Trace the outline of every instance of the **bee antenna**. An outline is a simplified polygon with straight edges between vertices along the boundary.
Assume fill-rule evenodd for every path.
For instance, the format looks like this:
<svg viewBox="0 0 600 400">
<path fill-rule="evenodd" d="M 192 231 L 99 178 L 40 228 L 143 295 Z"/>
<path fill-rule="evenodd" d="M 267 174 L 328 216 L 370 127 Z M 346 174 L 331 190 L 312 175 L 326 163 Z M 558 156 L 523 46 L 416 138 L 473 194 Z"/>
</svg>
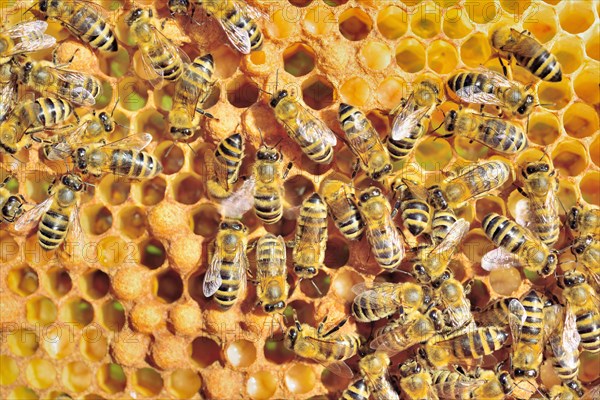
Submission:
<svg viewBox="0 0 600 400">
<path fill-rule="evenodd" d="M 118 104 L 120 100 L 120 97 L 118 93 L 118 96 L 114 105 L 111 111 L 111 112 L 110 116 L 112 117 Z"/>
<path fill-rule="evenodd" d="M 197 155 L 197 154 L 195 150 L 193 149 L 189 143 L 186 143 L 186 144 L 194 154 L 196 157 Z"/>
<path fill-rule="evenodd" d="M 29 12 L 31 12 L 31 10 L 39 3 L 35 2 L 34 3 L 34 4 L 22 13 L 25 14 Z"/>
<path fill-rule="evenodd" d="M 131 130 L 131 127 L 126 126 L 119 123 L 115 121 L 113 121 L 115 125 L 117 125 L 125 129 L 130 130 Z"/>
<path fill-rule="evenodd" d="M 257 89 L 261 92 L 268 94 L 269 96 L 273 96 L 273 93 L 267 91 L 257 87 Z"/>
<path fill-rule="evenodd" d="M 262 132 L 263 131 L 259 128 L 256 129 L 258 129 L 261 141 L 261 145 L 265 145 L 264 138 Z"/>
<path fill-rule="evenodd" d="M 275 90 L 275 93 L 277 93 L 278 83 L 278 75 L 279 69 L 277 69 L 276 72 Z"/>
<path fill-rule="evenodd" d="M 271 147 L 269 148 L 273 149 L 277 147 L 283 140 L 283 137 Z"/>
<path fill-rule="evenodd" d="M 315 283 L 313 279 L 310 280 L 310 281 L 314 288 L 316 289 L 320 296 L 324 295 L 323 294 L 320 290 Z"/>
</svg>

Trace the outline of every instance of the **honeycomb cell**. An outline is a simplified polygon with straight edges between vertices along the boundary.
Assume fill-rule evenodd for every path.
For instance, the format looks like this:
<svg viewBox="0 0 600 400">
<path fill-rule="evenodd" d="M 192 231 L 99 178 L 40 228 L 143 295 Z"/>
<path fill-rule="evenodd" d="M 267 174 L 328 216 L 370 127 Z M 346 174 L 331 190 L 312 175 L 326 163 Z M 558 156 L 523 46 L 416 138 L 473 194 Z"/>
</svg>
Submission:
<svg viewBox="0 0 600 400">
<path fill-rule="evenodd" d="M 529 31 L 536 39 L 542 43 L 545 43 L 551 40 L 556 35 L 557 29 L 557 25 L 555 15 L 555 11 L 550 7 L 540 4 L 536 4 L 535 18 L 526 18 L 523 24 L 523 29 Z"/>
<path fill-rule="evenodd" d="M 600 30 L 594 30 L 591 34 L 587 41 L 586 46 L 585 45 L 587 55 L 592 58 L 598 61 L 600 60 Z"/>
<path fill-rule="evenodd" d="M 157 204 L 164 199 L 166 187 L 166 183 L 164 179 L 160 177 L 156 177 L 151 180 L 147 180 L 138 185 L 135 186 L 133 194 L 135 200 L 146 206 L 152 206 Z"/>
<path fill-rule="evenodd" d="M 295 43 L 285 49 L 283 53 L 284 70 L 290 74 L 297 77 L 303 76 L 309 73 L 314 69 L 316 60 L 316 54 L 310 46 L 302 43 Z"/>
<path fill-rule="evenodd" d="M 129 182 L 120 177 L 115 176 L 111 174 L 107 174 L 101 181 L 97 188 L 101 198 L 104 203 L 108 203 L 114 205 L 119 205 L 126 201 L 129 196 L 131 186 Z"/>
<path fill-rule="evenodd" d="M 204 194 L 203 181 L 194 175 L 187 173 L 182 173 L 177 175 L 177 176 L 173 182 L 173 192 L 175 200 L 180 203 L 189 205 L 197 203 Z"/>
<path fill-rule="evenodd" d="M 155 287 L 157 287 L 156 294 L 160 299 L 167 303 L 172 303 L 178 300 L 182 296 L 183 290 L 183 283 L 179 274 L 171 269 L 169 269 L 164 272 L 156 276 L 156 282 Z"/>
<path fill-rule="evenodd" d="M 163 380 L 161 376 L 158 372 L 151 368 L 140 368 L 142 369 L 137 369 L 133 375 L 133 388 L 135 392 L 145 397 L 150 397 L 157 396 L 161 391 L 163 387 Z"/>
<path fill-rule="evenodd" d="M 355 296 L 354 292 L 351 290 L 353 286 L 359 283 L 363 282 L 363 278 L 356 272 L 349 269 L 344 269 L 337 273 L 334 278 L 332 285 L 333 291 L 339 298 L 343 299 L 348 302 L 352 302 Z"/>
<path fill-rule="evenodd" d="M 84 357 L 86 359 L 92 362 L 97 362 L 103 359 L 106 355 L 108 351 L 108 345 L 107 338 L 101 328 L 97 325 L 93 324 L 83 329 L 79 347 L 80 352 Z"/>
<path fill-rule="evenodd" d="M 595 204 L 596 206 L 600 206 L 600 185 L 598 184 L 600 181 L 600 172 L 596 171 L 590 171 L 584 175 L 579 184 L 582 196 L 585 201 L 591 204 Z"/>
<path fill-rule="evenodd" d="M 72 392 L 79 393 L 84 391 L 89 388 L 93 381 L 93 374 L 92 372 L 86 363 L 79 361 L 74 361 L 65 366 L 62 371 L 62 383 L 65 388 Z"/>
<path fill-rule="evenodd" d="M 15 382 L 19 375 L 19 370 L 17 362 L 12 358 L 8 356 L 4 355 L 0 355 L 0 365 L 2 365 L 2 369 L 0 371 L 0 386 L 6 386 L 10 385 Z"/>
<path fill-rule="evenodd" d="M 39 342 L 37 334 L 33 330 L 23 329 L 19 329 L 12 332 L 6 331 L 6 340 L 9 349 L 15 356 L 28 357 L 35 354 L 39 346 Z"/>
<path fill-rule="evenodd" d="M 470 300 L 472 306 L 477 308 L 482 309 L 488 304 L 490 299 L 490 295 L 489 291 L 487 287 L 483 282 L 479 280 L 475 280 L 471 285 L 471 289 L 468 295 L 468 299 Z"/>
<path fill-rule="evenodd" d="M 312 368 L 306 365 L 300 364 L 296 364 L 288 369 L 285 374 L 285 382 L 286 386 L 291 393 L 298 394 L 303 394 L 312 390 L 316 382 L 316 376 Z"/>
<path fill-rule="evenodd" d="M 359 107 L 365 104 L 369 100 L 370 96 L 370 88 L 367 82 L 363 79 L 359 77 L 353 77 L 343 83 L 339 90 L 340 90 L 340 95 L 343 101 L 356 106 Z"/>
<path fill-rule="evenodd" d="M 306 31 L 310 34 L 316 36 L 326 36 L 330 35 L 336 24 L 336 17 L 330 10 L 317 4 L 317 5 L 307 10 L 304 17 L 303 24 Z"/>
<path fill-rule="evenodd" d="M 191 212 L 192 222 L 192 229 L 195 234 L 205 237 L 213 237 L 217 232 L 221 218 L 219 212 L 216 207 L 209 203 L 203 203 L 196 210 Z"/>
<path fill-rule="evenodd" d="M 433 171 L 442 170 L 450 161 L 452 157 L 452 150 L 450 145 L 446 140 L 432 137 L 427 137 L 419 143 L 415 151 L 415 160 L 427 171 Z"/>
<path fill-rule="evenodd" d="M 431 38 L 439 34 L 441 29 L 440 20 L 441 11 L 438 6 L 432 3 L 427 3 L 420 5 L 416 12 L 417 17 L 411 18 L 411 29 L 413 33 L 422 38 L 427 39 Z"/>
<path fill-rule="evenodd" d="M 246 384 L 246 390 L 248 394 L 252 399 L 259 400 L 265 400 L 270 398 L 274 395 L 277 388 L 277 379 L 271 372 L 267 371 L 260 371 L 250 375 Z"/>
<path fill-rule="evenodd" d="M 228 45 L 222 45 L 211 51 L 211 53 L 214 59 L 215 69 L 215 76 L 222 79 L 230 78 L 238 70 L 241 60 L 241 54 Z"/>
<path fill-rule="evenodd" d="M 163 167 L 163 173 L 166 175 L 172 175 L 180 171 L 183 166 L 185 162 L 185 156 L 183 151 L 175 142 L 169 141 L 162 141 L 157 147 L 155 152 Z"/>
<path fill-rule="evenodd" d="M 189 369 L 177 369 L 169 375 L 166 381 L 166 387 L 169 393 L 178 398 L 186 399 L 190 398 L 200 391 L 202 382 L 197 373 Z"/>
<path fill-rule="evenodd" d="M 505 208 L 504 201 L 502 198 L 495 196 L 486 196 L 477 200 L 476 201 L 475 209 L 476 211 L 476 217 L 478 221 L 482 221 L 485 216 L 493 212 L 501 215 L 505 215 Z"/>
<path fill-rule="evenodd" d="M 232 80 L 227 87 L 227 99 L 232 106 L 239 108 L 247 108 L 254 104 L 258 100 L 259 92 L 257 84 L 250 80 L 246 76 L 242 75 Z"/>
<path fill-rule="evenodd" d="M 75 297 L 62 305 L 59 311 L 59 319 L 64 322 L 77 324 L 80 328 L 87 326 L 93 321 L 94 315 L 94 310 L 92 304 L 81 298 Z"/>
<path fill-rule="evenodd" d="M 538 87 L 538 98 L 540 103 L 543 108 L 554 110 L 559 110 L 565 107 L 570 102 L 572 94 L 571 89 L 571 85 L 569 79 L 563 77 L 562 81 L 554 83 L 552 82 L 541 82 Z"/>
<path fill-rule="evenodd" d="M 401 40 L 400 40 L 397 46 L 395 55 L 398 66 L 408 73 L 415 73 L 420 71 L 425 67 L 426 55 L 424 46 L 417 40 L 413 38 L 406 38 Z"/>
<path fill-rule="evenodd" d="M 147 218 L 145 210 L 143 208 L 136 206 L 128 206 L 120 210 L 117 219 L 117 226 L 120 232 L 124 234 L 131 239 L 137 238 L 143 235 L 146 230 L 147 222 Z"/>
<path fill-rule="evenodd" d="M 121 99 L 120 104 L 127 110 L 136 112 L 141 109 L 146 105 L 148 98 L 147 89 L 143 81 L 134 77 L 127 77 L 120 80 L 118 84 L 118 92 L 120 93 Z"/>
<path fill-rule="evenodd" d="M 580 358 L 581 363 L 579 377 L 581 381 L 587 383 L 596 380 L 600 372 L 599 361 L 600 361 L 597 353 L 582 352 Z"/>
<path fill-rule="evenodd" d="M 458 54 L 454 46 L 450 43 L 443 40 L 436 40 L 429 44 L 427 51 L 427 62 L 430 69 L 440 74 L 446 74 L 456 69 L 456 66 L 458 62 Z"/>
<path fill-rule="evenodd" d="M 376 91 L 377 100 L 387 109 L 393 110 L 397 106 L 399 105 L 402 98 L 406 96 L 407 87 L 407 83 L 400 77 L 391 76 L 384 79 L 379 85 Z"/>
<path fill-rule="evenodd" d="M 577 95 L 581 100 L 594 105 L 600 103 L 600 93 L 597 88 L 600 84 L 600 67 L 597 65 L 590 64 L 580 71 L 573 83 L 573 87 Z"/>
<path fill-rule="evenodd" d="M 57 324 L 50 324 L 44 330 L 44 339 L 41 343 L 42 347 L 51 358 L 56 359 L 61 359 L 71 354 L 72 354 L 75 343 L 72 336 L 64 331 L 64 327 Z"/>
<path fill-rule="evenodd" d="M 571 136 L 577 138 L 583 138 L 588 137 L 595 133 L 599 128 L 599 119 L 598 115 L 592 107 L 584 103 L 572 103 L 567 109 L 563 116 L 563 125 L 567 133 Z"/>
<path fill-rule="evenodd" d="M 125 263 L 134 263 L 136 255 L 136 251 L 135 244 L 131 242 L 126 242 L 118 236 L 109 236 L 104 238 L 97 243 L 95 256 L 97 261 L 105 268 L 113 268 Z"/>
<path fill-rule="evenodd" d="M 38 400 L 39 398 L 35 391 L 27 387 L 22 386 L 18 386 L 11 391 L 8 395 L 8 400 Z"/>
<path fill-rule="evenodd" d="M 462 246 L 463 251 L 468 258 L 470 260 L 475 263 L 480 263 L 482 258 L 484 254 L 493 249 L 493 244 L 492 246 L 482 229 L 478 228 L 470 231 L 465 237 L 463 241 Z"/>
<path fill-rule="evenodd" d="M 0 261 L 5 263 L 12 259 L 15 255 L 19 253 L 19 246 L 17 242 L 11 237 L 7 231 L 2 231 L 0 234 Z"/>
<path fill-rule="evenodd" d="M 461 39 L 473 31 L 474 27 L 472 23 L 469 19 L 468 13 L 466 13 L 464 8 L 458 7 L 452 7 L 447 9 L 444 15 L 442 23 L 442 29 L 448 38 L 453 39 Z"/>
<path fill-rule="evenodd" d="M 559 19 L 561 27 L 566 31 L 573 34 L 578 34 L 587 30 L 594 22 L 594 13 L 592 7 L 592 2 L 570 1 L 565 4 L 565 5 L 559 14 Z"/>
<path fill-rule="evenodd" d="M 359 41 L 365 39 L 369 34 L 372 29 L 373 24 L 368 14 L 359 8 L 349 8 L 340 15 L 338 19 L 340 33 L 347 39 L 353 41 Z"/>
<path fill-rule="evenodd" d="M 560 130 L 559 121 L 555 114 L 545 111 L 538 111 L 540 112 L 535 112 L 530 115 L 529 120 L 527 136 L 533 143 L 541 145 L 548 145 L 554 143 L 560 135 Z"/>
<path fill-rule="evenodd" d="M 570 74 L 577 70 L 581 65 L 584 59 L 583 48 L 583 44 L 580 38 L 574 37 L 564 37 L 555 42 L 552 48 L 552 52 L 556 57 L 561 66 L 563 74 Z"/>
<path fill-rule="evenodd" d="M 520 286 L 522 279 L 520 271 L 516 268 L 510 268 L 491 271 L 489 277 L 489 282 L 494 292 L 505 296 L 509 296 L 517 290 Z"/>
<path fill-rule="evenodd" d="M 319 270 L 318 274 L 314 278 L 310 279 L 305 279 L 300 282 L 299 286 L 302 291 L 306 295 L 311 298 L 318 298 L 326 296 L 329 290 L 331 283 L 331 277 L 323 270 Z"/>
<path fill-rule="evenodd" d="M 115 394 L 121 392 L 125 389 L 127 382 L 127 377 L 122 367 L 115 363 L 108 363 L 99 368 L 96 376 L 98 384 L 101 390 L 109 394 Z"/>
<path fill-rule="evenodd" d="M 109 209 L 100 204 L 99 204 L 88 207 L 85 208 L 82 214 L 81 223 L 82 227 L 86 233 L 93 235 L 101 235 L 110 229 L 112 225 L 113 219 L 112 215 Z"/>
<path fill-rule="evenodd" d="M 150 238 L 139 244 L 138 249 L 140 256 L 140 263 L 150 269 L 156 269 L 160 267 L 164 262 L 166 258 L 166 253 L 164 245 L 158 240 L 154 238 Z"/>
<path fill-rule="evenodd" d="M 115 300 L 109 300 L 104 303 L 101 308 L 101 312 L 99 316 L 100 323 L 109 330 L 114 332 L 118 332 L 122 330 L 124 326 L 126 321 L 125 310 L 122 304 Z"/>
<path fill-rule="evenodd" d="M 388 39 L 393 40 L 400 38 L 406 33 L 408 26 L 408 21 L 409 19 L 405 11 L 399 7 L 391 5 L 384 8 L 378 13 L 376 23 L 378 29 L 382 36 Z"/>
<path fill-rule="evenodd" d="M 531 0 L 500 0 L 500 5 L 503 9 L 512 14 L 516 15 L 520 15 L 524 13 L 531 5 Z"/>
<path fill-rule="evenodd" d="M 207 337 L 196 337 L 191 344 L 191 351 L 192 349 L 191 360 L 200 368 L 205 368 L 209 366 L 215 362 L 221 360 L 221 349 L 219 345 L 213 340 Z"/>
<path fill-rule="evenodd" d="M 33 387 L 37 389 L 45 389 L 49 387 L 54 383 L 56 376 L 56 371 L 53 365 L 50 361 L 36 358 L 30 361 L 25 370 L 25 375 L 28 383 Z"/>
<path fill-rule="evenodd" d="M 475 1 L 467 0 L 464 5 L 470 18 L 474 23 L 481 24 L 486 24 L 492 22 L 496 20 L 497 16 L 501 11 L 500 7 L 496 4 L 494 0 L 489 0 Z"/>
<path fill-rule="evenodd" d="M 324 76 L 312 76 L 303 82 L 301 86 L 303 100 L 308 106 L 315 110 L 320 110 L 333 104 L 337 98 L 333 84 Z"/>
<path fill-rule="evenodd" d="M 285 189 L 285 200 L 293 207 L 301 205 L 302 202 L 305 197 L 313 193 L 315 189 L 313 182 L 305 176 L 297 175 L 285 181 L 284 185 Z"/>
<path fill-rule="evenodd" d="M 461 60 L 468 66 L 472 68 L 475 68 L 485 63 L 491 55 L 491 48 L 487 36 L 481 32 L 477 32 L 469 37 L 461 46 L 460 53 Z"/>
<path fill-rule="evenodd" d="M 593 162 L 597 167 L 600 167 L 600 136 L 599 134 L 590 145 L 590 155 Z"/>
<path fill-rule="evenodd" d="M 377 71 L 385 69 L 390 63 L 392 58 L 391 51 L 387 45 L 383 43 L 372 41 L 367 41 L 363 46 L 361 50 L 361 55 L 366 66 L 371 69 Z"/>
<path fill-rule="evenodd" d="M 29 299 L 26 304 L 26 316 L 27 320 L 31 323 L 37 323 L 44 325 L 51 323 L 55 321 L 57 316 L 57 308 L 52 300 L 43 296 L 42 296 Z"/>
<path fill-rule="evenodd" d="M 25 192 L 26 196 L 36 203 L 40 203 L 48 197 L 48 189 L 51 185 L 54 179 L 54 176 L 42 171 L 30 171 L 27 176 L 25 180 Z"/>
<path fill-rule="evenodd" d="M 331 237 L 331 232 L 328 242 L 327 240 L 325 259 L 324 264 L 329 268 L 339 268 L 347 264 L 349 260 L 350 254 L 348 243 L 344 239 L 337 237 Z"/>
<path fill-rule="evenodd" d="M 256 358 L 256 349 L 255 345 L 251 342 L 247 340 L 242 339 L 231 343 L 226 347 L 225 352 L 225 356 L 228 362 L 235 368 L 245 368 L 251 366 L 255 362 Z"/>
<path fill-rule="evenodd" d="M 39 286 L 39 281 L 37 273 L 30 266 L 24 266 L 19 268 L 14 268 L 9 271 L 6 277 L 6 283 L 9 289 L 19 296 L 25 297 L 36 292 Z"/>
<path fill-rule="evenodd" d="M 555 168 L 558 169 L 561 176 L 577 176 L 584 171 L 589 163 L 588 152 L 586 148 L 579 141 L 571 140 L 564 140 L 559 143 L 552 153 L 552 157 Z"/>
<path fill-rule="evenodd" d="M 92 299 L 99 299 L 105 296 L 108 292 L 110 288 L 110 279 L 108 275 L 104 272 L 100 270 L 93 270 L 85 273 L 80 279 L 80 286 L 84 294 Z"/>
<path fill-rule="evenodd" d="M 279 340 L 275 338 L 266 338 L 264 348 L 264 353 L 266 360 L 279 365 L 283 364 L 288 363 L 295 359 L 295 353 L 287 349 L 284 345 L 283 341 Z"/>
<path fill-rule="evenodd" d="M 262 65 L 267 61 L 267 57 L 265 52 L 261 50 L 257 50 L 259 51 L 254 51 L 249 55 L 249 59 L 252 64 L 257 65 Z"/>
<path fill-rule="evenodd" d="M 559 180 L 559 189 L 557 195 L 561 204 L 568 210 L 575 205 L 578 201 L 579 196 L 575 184 L 567 180 Z M 560 206 L 559 211 L 560 214 L 564 214 L 564 210 Z"/>
<path fill-rule="evenodd" d="M 288 0 L 291 5 L 298 7 L 305 7 L 309 5 L 314 1 L 312 0 Z"/>
<path fill-rule="evenodd" d="M 295 14 L 292 7 L 285 7 L 285 8 L 276 10 L 272 15 L 272 23 L 267 24 L 267 28 L 269 35 L 277 38 L 284 39 L 290 36 L 294 33 L 296 24 L 300 14 Z"/>
</svg>

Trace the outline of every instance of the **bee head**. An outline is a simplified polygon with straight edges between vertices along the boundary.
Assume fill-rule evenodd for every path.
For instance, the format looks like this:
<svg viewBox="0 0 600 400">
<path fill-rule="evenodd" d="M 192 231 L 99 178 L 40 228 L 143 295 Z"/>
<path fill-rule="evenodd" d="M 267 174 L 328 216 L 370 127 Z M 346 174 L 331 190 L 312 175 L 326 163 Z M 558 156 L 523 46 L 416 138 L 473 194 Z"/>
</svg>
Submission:
<svg viewBox="0 0 600 400">
<path fill-rule="evenodd" d="M 263 308 L 266 313 L 271 313 L 275 312 L 279 310 L 283 310 L 286 306 L 285 302 L 284 301 L 280 301 L 272 304 L 265 304 Z"/>
<path fill-rule="evenodd" d="M 87 170 L 87 152 L 85 148 L 77 148 L 75 152 L 75 162 L 77 166 L 77 168 L 83 171 Z"/>
<path fill-rule="evenodd" d="M 192 129 L 188 128 L 181 128 L 173 126 L 170 129 L 171 134 L 175 135 L 179 135 L 187 138 L 188 137 L 192 136 L 193 133 Z"/>
<path fill-rule="evenodd" d="M 295 265 L 294 267 L 294 271 L 296 275 L 304 279 L 308 279 L 312 278 L 317 275 L 318 272 L 316 267 L 310 266 Z"/>
<path fill-rule="evenodd" d="M 39 10 L 42 12 L 47 12 L 48 6 L 48 1 L 46 0 L 40 0 L 39 3 Z"/>
<path fill-rule="evenodd" d="M 439 309 L 433 309 L 428 313 L 429 317 L 433 323 L 434 326 L 437 332 L 442 331 L 445 326 L 445 324 L 443 316 Z"/>
<path fill-rule="evenodd" d="M 261 146 L 257 152 L 256 157 L 258 160 L 275 162 L 279 160 L 280 156 L 279 152 L 266 146 Z"/>
<path fill-rule="evenodd" d="M 513 372 L 515 378 L 519 377 L 530 378 L 536 378 L 538 374 L 537 370 L 533 369 L 529 370 L 524 370 L 520 368 L 516 368 Z"/>
<path fill-rule="evenodd" d="M 371 198 L 375 198 L 381 196 L 381 192 L 378 188 L 372 187 L 368 189 L 364 191 L 363 191 L 359 198 L 359 204 L 361 203 L 365 203 L 371 199 Z"/>
<path fill-rule="evenodd" d="M 533 163 L 529 163 L 526 168 L 522 171 L 522 174 L 525 178 L 539 172 L 545 173 L 550 171 L 550 166 L 548 163 L 542 162 L 537 162 Z"/>
<path fill-rule="evenodd" d="M 578 239 L 576 243 L 571 249 L 572 253 L 575 255 L 580 255 L 584 253 L 587 248 L 591 245 L 593 241 L 593 237 L 590 235 L 586 236 L 588 237 Z"/>
<path fill-rule="evenodd" d="M 104 128 L 105 132 L 111 132 L 113 128 L 113 125 L 109 115 L 105 112 L 101 112 L 98 117 Z"/>
<path fill-rule="evenodd" d="M 567 225 L 568 223 L 570 229 L 573 230 L 577 230 L 578 228 L 578 221 L 580 213 L 580 209 L 576 206 L 573 206 L 575 207 L 572 207 L 567 216 Z"/>
<path fill-rule="evenodd" d="M 534 96 L 530 94 L 528 94 L 525 98 L 524 102 L 521 104 L 517 110 L 517 113 L 521 116 L 525 116 L 529 114 L 534 105 Z M 521 99 L 521 95 L 519 92 L 517 102 Z"/>
<path fill-rule="evenodd" d="M 78 192 L 82 190 L 83 190 L 83 188 L 84 184 L 82 180 L 78 175 L 72 174 L 67 174 L 63 176 L 61 180 L 62 184 L 74 191 Z"/>
<path fill-rule="evenodd" d="M 584 393 L 583 389 L 581 386 L 580 382 L 576 380 L 572 380 L 574 381 L 569 381 L 566 385 L 569 389 L 573 390 L 579 397 L 583 397 Z"/>
<path fill-rule="evenodd" d="M 585 277 L 581 272 L 573 270 L 566 273 L 562 279 L 562 285 L 565 287 L 573 287 L 586 283 L 586 279 Z"/>
<path fill-rule="evenodd" d="M 552 274 L 553 274 L 556 269 L 558 262 L 558 258 L 556 252 L 551 252 L 553 253 L 549 254 L 546 260 L 546 264 L 545 265 L 541 271 L 541 276 L 546 277 Z"/>
<path fill-rule="evenodd" d="M 446 199 L 445 195 L 439 186 L 433 186 L 429 189 L 428 198 L 428 202 L 436 209 L 440 210 L 444 210 L 448 208 L 448 203 Z"/>
<path fill-rule="evenodd" d="M 506 394 L 512 392 L 512 380 L 509 373 L 505 371 L 499 374 L 498 379 L 502 387 L 503 392 Z"/>
<path fill-rule="evenodd" d="M 287 90 L 281 90 L 271 99 L 270 104 L 271 107 L 274 108 L 278 105 L 281 100 L 288 96 L 288 94 Z"/>
<path fill-rule="evenodd" d="M 294 349 L 297 340 L 299 335 L 302 330 L 302 328 L 301 324 L 297 321 L 295 321 L 295 326 L 290 327 L 287 332 L 285 338 L 284 344 L 286 348 L 290 350 Z"/>
<path fill-rule="evenodd" d="M 190 3 L 188 0 L 169 0 L 168 3 L 168 7 L 172 14 L 184 14 L 189 9 Z"/>
<path fill-rule="evenodd" d="M 126 23 L 129 27 L 130 26 L 144 15 L 144 10 L 140 8 L 136 8 L 138 9 L 133 10 L 126 19 Z M 151 17 L 151 10 L 149 13 Z"/>
<path fill-rule="evenodd" d="M 24 72 L 26 73 L 30 73 L 32 71 L 33 67 L 33 63 L 31 62 L 26 62 L 23 67 Z"/>
<path fill-rule="evenodd" d="M 456 110 L 452 110 L 446 115 L 445 120 L 445 127 L 448 132 L 453 132 L 455 128 L 456 122 L 458 116 L 458 112 Z"/>
<path fill-rule="evenodd" d="M 371 178 L 375 180 L 379 180 L 381 179 L 392 171 L 392 165 L 390 164 L 385 164 L 381 170 L 376 171 L 372 173 Z"/>
</svg>

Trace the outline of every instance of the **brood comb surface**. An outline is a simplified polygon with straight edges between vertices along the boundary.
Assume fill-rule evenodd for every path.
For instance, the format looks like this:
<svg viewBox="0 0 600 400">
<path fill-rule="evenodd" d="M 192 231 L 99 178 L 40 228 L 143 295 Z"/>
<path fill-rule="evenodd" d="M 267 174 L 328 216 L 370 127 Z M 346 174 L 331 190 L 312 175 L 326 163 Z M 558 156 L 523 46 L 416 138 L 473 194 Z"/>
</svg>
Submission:
<svg viewBox="0 0 600 400">
<path fill-rule="evenodd" d="M 107 83 L 96 108 L 110 110 L 118 97 L 115 119 L 135 132 L 150 132 L 154 139 L 148 148 L 164 162 L 163 174 L 143 184 L 105 176 L 81 205 L 81 220 L 87 241 L 69 254 L 62 251 L 42 253 L 35 232 L 24 238 L 3 229 L 0 233 L 0 318 L 2 323 L 0 397 L 13 399 L 58 398 L 64 392 L 81 399 L 164 398 L 308 398 L 314 396 L 336 397 L 348 384 L 312 362 L 296 358 L 283 347 L 277 325 L 271 339 L 271 319 L 255 306 L 255 290 L 252 284 L 236 307 L 224 313 L 202 295 L 202 281 L 207 264 L 207 245 L 216 233 L 220 218 L 218 208 L 207 199 L 204 152 L 239 126 L 248 143 L 241 175 L 248 175 L 261 130 L 270 145 L 279 142 L 285 158 L 295 163 L 285 183 L 285 209 L 296 207 L 329 176 L 351 176 L 351 152 L 340 143 L 331 166 L 311 163 L 276 122 L 264 91 L 274 92 L 276 71 L 280 87 L 287 87 L 340 135 L 336 106 L 342 101 L 362 108 L 383 136 L 390 130 L 389 111 L 411 93 L 411 83 L 426 73 L 442 81 L 455 70 L 485 65 L 500 70 L 486 33 L 505 22 L 527 30 L 556 55 L 563 67 L 562 83 L 537 83 L 536 90 L 540 105 L 530 117 L 527 130 L 531 148 L 509 160 L 516 166 L 549 154 L 563 179 L 558 196 L 566 209 L 581 199 L 590 204 L 600 205 L 599 62 L 599 3 L 588 1 L 498 1 L 248 0 L 271 18 L 259 21 L 266 39 L 262 49 L 244 57 L 229 46 L 221 29 L 212 18 L 200 17 L 202 25 L 171 20 L 165 2 L 125 4 L 119 1 L 103 2 L 122 46 L 112 58 L 90 51 L 52 21 L 49 32 L 65 42 L 58 54 L 65 61 L 78 49 L 71 68 L 91 71 Z M 200 132 L 190 144 L 172 146 L 166 120 L 174 85 L 156 91 L 136 74 L 144 71 L 127 36 L 123 14 L 134 6 L 153 6 L 159 17 L 168 19 L 164 31 L 192 58 L 209 52 L 214 56 L 218 83 L 205 106 L 217 119 L 202 119 Z M 289 303 L 303 322 L 314 324 L 328 314 L 331 322 L 347 316 L 353 296 L 351 286 L 382 274 L 369 253 L 366 241 L 348 244 L 330 221 L 325 269 L 315 279 L 321 295 L 308 282 L 292 285 Z M 451 267 L 459 280 L 475 279 L 469 299 L 478 308 L 501 296 L 520 296 L 531 287 L 520 270 L 486 273 L 477 263 L 491 245 L 479 225 L 484 215 L 492 211 L 513 215 L 517 192 L 510 181 L 502 188 L 461 209 L 459 214 L 471 222 L 471 229 Z M 418 162 L 426 172 L 441 170 L 457 161 L 470 161 L 492 157 L 493 151 L 464 139 L 430 139 L 423 140 L 406 164 Z M 18 188 L 30 205 L 44 200 L 48 184 L 65 165 L 45 162 L 36 150 L 25 150 L 16 155 L 27 162 L 26 167 L 4 156 L 2 178 L 8 169 L 17 170 Z M 296 224 L 294 212 L 286 212 L 280 223 L 265 227 L 250 211 L 243 219 L 254 240 L 267 231 L 292 239 Z M 599 379 L 599 355 L 584 358 L 580 379 L 585 383 Z M 2 9 L 7 22 L 19 22 L 23 9 Z M 343 328 L 369 335 L 369 326 L 351 321 Z M 524 83 L 536 82 L 527 72 L 516 66 L 514 78 Z M 109 140 L 122 138 L 130 131 L 118 126 Z M 547 367 L 541 375 L 545 384 L 557 381 Z M 371 184 L 360 173 L 354 185 L 361 188 Z M 444 116 L 437 110 L 430 126 L 438 126 Z M 562 234 L 557 249 L 565 246 L 569 238 Z M 445 101 L 443 111 L 456 106 Z"/>
</svg>

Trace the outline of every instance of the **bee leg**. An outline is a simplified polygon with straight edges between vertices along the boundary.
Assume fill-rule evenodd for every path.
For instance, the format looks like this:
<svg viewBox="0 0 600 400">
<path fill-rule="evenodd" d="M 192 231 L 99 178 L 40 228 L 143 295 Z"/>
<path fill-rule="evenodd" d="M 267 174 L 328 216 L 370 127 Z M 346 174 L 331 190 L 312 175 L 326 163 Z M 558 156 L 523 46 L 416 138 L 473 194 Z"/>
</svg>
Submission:
<svg viewBox="0 0 600 400">
<path fill-rule="evenodd" d="M 358 160 L 356 160 L 353 167 L 353 171 L 351 177 L 353 179 L 354 179 L 358 172 L 360 167 L 360 161 Z"/>
<path fill-rule="evenodd" d="M 317 330 L 317 334 L 320 335 L 321 335 L 323 329 L 326 322 L 328 318 L 328 316 L 327 314 L 319 324 Z"/>
<path fill-rule="evenodd" d="M 282 177 L 284 179 L 286 179 L 293 165 L 292 161 L 290 161 L 287 165 L 283 172 Z"/>
<path fill-rule="evenodd" d="M 348 319 L 349 318 L 345 318 L 342 320 L 335 326 L 322 336 L 322 337 L 326 337 L 338 331 L 341 327 L 345 325 Z"/>
</svg>

